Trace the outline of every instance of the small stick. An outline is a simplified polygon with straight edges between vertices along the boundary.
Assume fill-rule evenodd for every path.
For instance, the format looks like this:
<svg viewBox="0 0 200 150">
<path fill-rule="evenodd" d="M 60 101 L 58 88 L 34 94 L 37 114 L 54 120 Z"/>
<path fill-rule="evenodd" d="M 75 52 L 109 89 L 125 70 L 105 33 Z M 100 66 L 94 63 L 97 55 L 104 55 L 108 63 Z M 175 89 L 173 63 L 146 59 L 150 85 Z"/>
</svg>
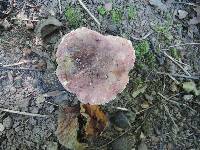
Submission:
<svg viewBox="0 0 200 150">
<path fill-rule="evenodd" d="M 29 116 L 38 117 L 48 117 L 48 115 L 43 115 L 30 113 L 17 111 L 7 109 L 1 108 L 0 107 L 0 111 L 12 113 L 17 114 Z"/>
<path fill-rule="evenodd" d="M 176 74 L 172 74 L 164 72 L 157 72 L 157 74 L 159 74 L 168 75 L 171 79 L 175 81 L 175 79 L 173 78 L 170 77 L 176 77 L 189 79 L 198 80 L 200 79 L 200 76 L 191 76 Z M 177 81 L 177 80 L 176 79 L 176 81 Z"/>
<path fill-rule="evenodd" d="M 184 71 L 184 73 L 188 75 L 189 76 L 191 76 L 189 72 L 182 67 L 178 62 L 173 59 L 175 58 L 173 58 L 165 52 L 162 53 L 168 58 L 175 64 Z"/>
<path fill-rule="evenodd" d="M 200 43 L 196 43 L 194 42 L 192 43 L 184 43 L 180 44 L 172 45 L 165 49 L 162 49 L 162 51 L 166 51 L 170 49 L 171 48 L 182 46 L 191 45 L 200 45 Z"/>
<path fill-rule="evenodd" d="M 176 129 L 178 129 L 178 127 L 173 118 L 169 111 L 168 107 L 164 104 L 163 105 L 163 106 L 165 110 L 171 119 Z"/>
<path fill-rule="evenodd" d="M 171 74 L 163 72 L 157 72 L 157 74 L 166 75 L 171 79 L 177 84 L 180 84 L 180 82 L 175 79 Z"/>
<path fill-rule="evenodd" d="M 24 68 L 20 68 L 8 67 L 0 66 L 0 70 L 17 70 L 30 71 L 43 71 L 45 70 L 38 69 Z"/>
<path fill-rule="evenodd" d="M 198 80 L 200 79 L 200 77 L 196 76 L 189 76 L 177 74 L 170 74 L 175 77 L 185 78 L 189 79 Z"/>
<path fill-rule="evenodd" d="M 176 101 L 171 100 L 160 93 L 158 92 L 159 97 L 160 96 L 165 100 L 170 102 L 179 106 L 181 105 L 187 108 L 188 108 L 194 112 L 195 112 L 197 111 L 193 109 L 185 104 L 182 104 Z"/>
<path fill-rule="evenodd" d="M 61 2 L 62 1 L 58 0 L 59 10 L 61 16 L 62 12 Z"/>
<path fill-rule="evenodd" d="M 136 112 L 136 115 L 138 115 L 156 106 L 154 105 L 153 105 L 149 107 L 140 111 Z"/>
<path fill-rule="evenodd" d="M 170 48 L 179 47 L 180 46 L 193 45 L 200 45 L 200 43 L 185 43 L 181 44 L 178 44 L 170 46 L 168 47 Z"/>
<path fill-rule="evenodd" d="M 200 7 L 200 6 L 193 3 L 180 2 L 173 2 L 171 3 L 178 4 L 183 4 L 191 6 Z"/>
<path fill-rule="evenodd" d="M 36 20 L 26 19 L 21 19 L 15 18 L 11 18 L 11 20 L 18 20 L 25 21 L 38 22 L 40 20 Z"/>
<path fill-rule="evenodd" d="M 84 3 L 83 4 L 82 0 L 78 0 L 80 4 L 86 11 L 94 20 L 98 25 L 99 27 L 100 25 L 100 23 L 95 17 L 88 9 Z"/>
<path fill-rule="evenodd" d="M 143 40 L 150 36 L 153 32 L 151 31 L 144 36 L 140 38 L 132 36 L 131 37 L 132 39 L 137 40 Z"/>
<path fill-rule="evenodd" d="M 31 61 L 25 60 L 20 62 L 12 64 L 4 65 L 1 67 L 9 67 L 16 66 L 28 63 L 32 62 Z"/>
</svg>

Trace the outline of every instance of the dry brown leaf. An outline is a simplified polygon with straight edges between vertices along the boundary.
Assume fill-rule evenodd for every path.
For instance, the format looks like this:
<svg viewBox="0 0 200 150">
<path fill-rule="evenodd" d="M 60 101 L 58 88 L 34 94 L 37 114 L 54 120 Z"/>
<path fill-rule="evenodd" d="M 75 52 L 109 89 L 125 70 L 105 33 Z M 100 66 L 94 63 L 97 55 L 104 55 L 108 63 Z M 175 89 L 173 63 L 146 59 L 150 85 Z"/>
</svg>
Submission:
<svg viewBox="0 0 200 150">
<path fill-rule="evenodd" d="M 77 140 L 77 132 L 79 129 L 79 125 L 77 116 L 78 117 L 80 114 L 80 108 L 78 107 L 65 107 L 59 114 L 58 121 L 58 125 L 56 133 L 58 139 L 61 144 L 70 149 L 77 150 L 84 150 L 86 147 L 86 145 L 81 143 Z"/>
<path fill-rule="evenodd" d="M 85 117 L 87 118 L 87 122 L 85 128 L 85 132 L 86 136 L 96 136 L 100 134 L 108 125 L 108 119 L 105 113 L 101 110 L 99 106 L 97 105 L 82 104 L 81 107 L 81 114 Z"/>
</svg>

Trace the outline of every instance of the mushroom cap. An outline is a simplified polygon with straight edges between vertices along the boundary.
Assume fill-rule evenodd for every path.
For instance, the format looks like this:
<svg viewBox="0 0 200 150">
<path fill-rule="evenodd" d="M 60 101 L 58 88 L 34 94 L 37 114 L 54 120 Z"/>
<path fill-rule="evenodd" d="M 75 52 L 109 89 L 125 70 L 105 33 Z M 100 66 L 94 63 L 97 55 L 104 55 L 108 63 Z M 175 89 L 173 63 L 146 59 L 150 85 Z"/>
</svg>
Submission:
<svg viewBox="0 0 200 150">
<path fill-rule="evenodd" d="M 97 105 L 106 103 L 114 99 L 118 93 L 122 92 L 125 88 L 129 80 L 128 72 L 133 68 L 135 60 L 135 52 L 130 41 L 126 39 L 120 37 L 108 35 L 109 36 L 105 36 L 95 31 L 83 27 L 70 32 L 63 37 L 61 42 L 58 46 L 57 52 L 56 54 L 58 66 L 56 71 L 59 81 L 61 82 L 65 89 L 77 95 L 78 99 L 85 104 L 87 103 Z"/>
</svg>

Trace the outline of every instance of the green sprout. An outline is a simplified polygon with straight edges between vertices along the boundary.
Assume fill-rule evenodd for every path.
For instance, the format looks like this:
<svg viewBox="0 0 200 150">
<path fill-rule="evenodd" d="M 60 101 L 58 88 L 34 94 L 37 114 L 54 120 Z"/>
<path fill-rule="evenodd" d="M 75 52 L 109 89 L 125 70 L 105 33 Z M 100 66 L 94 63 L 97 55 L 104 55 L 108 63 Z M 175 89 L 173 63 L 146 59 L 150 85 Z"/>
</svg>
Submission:
<svg viewBox="0 0 200 150">
<path fill-rule="evenodd" d="M 68 22 L 69 26 L 76 28 L 80 26 L 82 22 L 82 17 L 81 13 L 79 9 L 77 9 L 73 8 L 69 6 L 66 8 L 65 15 L 65 16 Z"/>
<path fill-rule="evenodd" d="M 134 20 L 137 14 L 137 12 L 136 7 L 130 6 L 127 8 L 128 14 L 128 19 L 132 20 L 133 18 Z"/>
<path fill-rule="evenodd" d="M 149 42 L 145 40 L 146 41 L 142 41 L 137 44 L 135 48 L 136 57 L 138 62 L 138 64 L 137 64 L 140 68 L 144 68 L 146 65 L 152 68 L 153 67 L 155 66 L 155 56 L 152 52 L 148 51 L 150 50 L 150 46 Z"/>
<path fill-rule="evenodd" d="M 97 10 L 100 15 L 105 16 L 107 12 L 105 8 L 102 6 L 98 6 Z"/>
<path fill-rule="evenodd" d="M 150 47 L 149 42 L 145 40 L 146 41 L 143 41 L 137 44 L 135 50 L 136 48 L 136 56 L 141 57 L 145 55 L 145 54 L 149 52 Z"/>
<path fill-rule="evenodd" d="M 119 23 L 122 19 L 122 13 L 120 9 L 115 9 L 111 11 L 111 18 L 114 23 Z"/>
</svg>

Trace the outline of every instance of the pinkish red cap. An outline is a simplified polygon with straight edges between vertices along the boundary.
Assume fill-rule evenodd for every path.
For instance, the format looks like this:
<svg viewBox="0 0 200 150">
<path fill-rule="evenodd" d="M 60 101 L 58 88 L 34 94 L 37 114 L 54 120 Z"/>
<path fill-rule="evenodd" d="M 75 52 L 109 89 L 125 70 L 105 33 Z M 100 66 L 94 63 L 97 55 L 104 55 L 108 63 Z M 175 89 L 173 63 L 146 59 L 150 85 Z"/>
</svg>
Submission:
<svg viewBox="0 0 200 150">
<path fill-rule="evenodd" d="M 122 92 L 125 88 L 129 80 L 128 72 L 133 68 L 135 60 L 135 52 L 130 41 L 124 38 L 109 35 L 105 36 L 95 31 L 83 27 L 75 30 L 65 35 L 60 43 L 56 54 L 58 66 L 56 71 L 59 81 L 61 82 L 65 89 L 77 95 L 78 99 L 83 103 L 96 104 L 104 104 L 114 99 L 118 93 Z"/>
</svg>

